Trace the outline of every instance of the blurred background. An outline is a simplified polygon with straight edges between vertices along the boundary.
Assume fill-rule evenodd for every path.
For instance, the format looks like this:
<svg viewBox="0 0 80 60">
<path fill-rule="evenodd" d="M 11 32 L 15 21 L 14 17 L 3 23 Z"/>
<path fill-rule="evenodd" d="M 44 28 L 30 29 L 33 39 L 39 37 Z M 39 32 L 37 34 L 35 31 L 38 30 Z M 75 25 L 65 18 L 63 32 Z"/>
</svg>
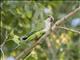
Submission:
<svg viewBox="0 0 80 60">
<path fill-rule="evenodd" d="M 30 48 L 27 45 L 27 43 L 23 43 L 19 44 L 17 38 L 22 36 L 26 34 L 26 35 L 30 32 L 34 31 L 38 31 L 44 28 L 44 20 L 49 16 L 47 15 L 51 15 L 53 16 L 55 20 L 54 23 L 58 20 L 66 15 L 70 12 L 74 10 L 75 9 L 80 6 L 80 1 L 76 0 L 77 1 L 63 1 L 65 0 L 59 1 L 34 1 L 36 0 L 32 1 L 23 1 L 19 0 L 15 1 L 11 0 L 7 1 L 9 0 L 5 1 L 3 0 L 2 2 L 1 0 L 0 9 L 1 13 L 0 26 L 0 45 L 2 45 L 4 41 L 6 43 L 1 47 L 0 48 L 0 58 L 3 60 L 15 60 L 15 58 L 13 57 L 15 57 L 22 52 L 25 48 Z M 33 49 L 31 53 L 28 57 L 26 56 L 24 60 L 80 60 L 80 34 L 69 31 L 63 29 L 59 29 L 54 32 L 57 34 L 53 34 L 49 36 L 46 40 L 42 41 L 42 43 L 41 44 L 36 46 L 35 49 Z M 80 11 L 78 12 L 73 16 L 72 16 L 69 18 L 68 19 L 63 26 L 68 27 L 68 28 L 80 31 Z"/>
</svg>

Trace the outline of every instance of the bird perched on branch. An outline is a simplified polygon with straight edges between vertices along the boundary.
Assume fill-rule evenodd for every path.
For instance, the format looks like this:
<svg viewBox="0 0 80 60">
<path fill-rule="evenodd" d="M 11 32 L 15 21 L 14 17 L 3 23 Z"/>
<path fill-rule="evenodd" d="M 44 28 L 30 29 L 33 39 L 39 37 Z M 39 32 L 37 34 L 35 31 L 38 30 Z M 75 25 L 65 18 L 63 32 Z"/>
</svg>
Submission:
<svg viewBox="0 0 80 60">
<path fill-rule="evenodd" d="M 28 36 L 24 36 L 19 39 L 27 41 L 29 40 L 29 41 L 33 40 L 37 40 L 41 38 L 46 32 L 50 31 L 53 24 L 54 18 L 51 16 L 47 16 L 49 17 L 45 20 L 44 24 L 45 22 L 44 26 L 45 25 L 43 30 L 42 30 L 35 32 L 30 33 Z"/>
</svg>

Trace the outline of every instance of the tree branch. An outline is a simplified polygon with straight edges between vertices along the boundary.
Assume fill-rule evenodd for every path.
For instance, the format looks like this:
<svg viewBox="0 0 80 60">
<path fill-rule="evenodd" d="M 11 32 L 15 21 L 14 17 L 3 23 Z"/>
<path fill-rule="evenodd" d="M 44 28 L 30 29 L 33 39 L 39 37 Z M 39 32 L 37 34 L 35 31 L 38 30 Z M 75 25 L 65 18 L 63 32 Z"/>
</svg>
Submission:
<svg viewBox="0 0 80 60">
<path fill-rule="evenodd" d="M 80 32 L 76 30 L 71 29 L 66 27 L 59 27 L 59 28 L 67 30 L 80 34 Z"/>
<path fill-rule="evenodd" d="M 28 55 L 29 53 L 29 51 L 30 53 L 32 49 L 36 47 L 36 45 L 37 45 L 45 38 L 51 33 L 49 32 L 48 32 L 44 35 L 36 42 L 28 49 L 27 48 L 18 55 L 17 54 L 16 60 L 21 60 L 19 59 L 23 58 L 24 55 Z M 61 25 L 62 21 L 64 23 L 65 20 L 66 22 L 66 19 L 73 15 L 78 11 L 80 10 L 80 5 L 79 7 L 75 9 L 75 10 L 71 12 L 67 15 L 59 20 L 53 25 L 52 30 L 55 31 L 55 30 L 57 27 L 57 26 Z"/>
<path fill-rule="evenodd" d="M 66 19 L 67 19 L 73 15 L 77 12 L 80 11 L 80 5 L 79 7 L 74 10 L 75 11 L 70 12 L 70 13 L 59 20 L 53 25 L 52 30 L 54 31 L 56 27 L 60 25 L 66 21 Z"/>
</svg>

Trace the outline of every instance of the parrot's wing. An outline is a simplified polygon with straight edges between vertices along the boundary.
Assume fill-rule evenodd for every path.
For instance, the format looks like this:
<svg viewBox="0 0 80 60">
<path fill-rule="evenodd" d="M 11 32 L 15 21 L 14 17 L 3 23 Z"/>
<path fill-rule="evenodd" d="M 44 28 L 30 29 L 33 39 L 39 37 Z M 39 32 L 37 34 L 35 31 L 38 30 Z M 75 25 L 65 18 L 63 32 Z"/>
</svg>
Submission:
<svg viewBox="0 0 80 60">
<path fill-rule="evenodd" d="M 36 32 L 37 31 L 32 31 L 34 32 L 30 32 L 25 35 L 26 36 L 22 36 L 21 35 L 20 40 L 25 40 L 30 36 Z"/>
<path fill-rule="evenodd" d="M 28 41 L 38 39 L 44 35 L 46 33 L 42 30 L 37 32 L 36 32 L 28 37 L 27 40 L 30 40 Z"/>
</svg>

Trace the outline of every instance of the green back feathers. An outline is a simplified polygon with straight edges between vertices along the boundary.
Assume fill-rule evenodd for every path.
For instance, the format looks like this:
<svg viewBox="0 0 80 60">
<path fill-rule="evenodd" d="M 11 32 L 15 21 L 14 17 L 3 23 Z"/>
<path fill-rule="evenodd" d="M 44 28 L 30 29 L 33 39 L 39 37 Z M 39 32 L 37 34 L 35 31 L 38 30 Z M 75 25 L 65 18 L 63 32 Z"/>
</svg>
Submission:
<svg viewBox="0 0 80 60">
<path fill-rule="evenodd" d="M 41 31 L 33 32 L 30 33 L 26 36 L 21 37 L 21 40 L 29 41 L 28 40 L 30 41 L 31 40 L 37 40 L 38 39 L 46 33 L 42 30 Z"/>
<path fill-rule="evenodd" d="M 38 39 L 44 35 L 45 33 L 45 32 L 41 30 L 42 31 L 39 31 L 33 34 L 26 39 L 28 40 L 34 40 Z"/>
</svg>

